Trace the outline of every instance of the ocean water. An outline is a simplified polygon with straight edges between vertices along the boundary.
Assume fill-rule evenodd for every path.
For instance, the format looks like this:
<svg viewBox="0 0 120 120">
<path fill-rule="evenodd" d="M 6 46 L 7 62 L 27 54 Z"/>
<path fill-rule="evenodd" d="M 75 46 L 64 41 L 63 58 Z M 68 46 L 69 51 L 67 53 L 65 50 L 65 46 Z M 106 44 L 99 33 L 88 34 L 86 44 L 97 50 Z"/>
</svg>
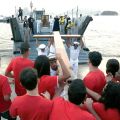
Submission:
<svg viewBox="0 0 120 120">
<path fill-rule="evenodd" d="M 119 23 L 120 19 L 120 16 L 95 16 L 94 15 L 93 20 L 88 26 L 87 30 L 86 30 L 84 35 L 85 37 L 85 42 L 87 46 L 91 51 L 93 50 L 100 51 L 104 57 L 120 57 L 120 21 Z"/>
<path fill-rule="evenodd" d="M 6 23 L 0 23 L 0 56 L 11 56 L 13 51 L 13 41 L 11 40 L 12 36 L 11 27 L 10 29 L 10 24 Z"/>
<path fill-rule="evenodd" d="M 86 45 L 91 51 L 96 50 L 96 51 L 100 51 L 104 57 L 120 57 L 120 21 L 120 16 L 93 16 L 93 21 L 91 21 L 86 30 L 84 34 L 84 39 L 83 39 Z M 0 56 L 11 56 L 13 51 L 12 52 L 13 46 L 13 41 L 11 39 L 12 35 L 11 31 L 10 24 L 4 23 L 0 23 Z"/>
</svg>

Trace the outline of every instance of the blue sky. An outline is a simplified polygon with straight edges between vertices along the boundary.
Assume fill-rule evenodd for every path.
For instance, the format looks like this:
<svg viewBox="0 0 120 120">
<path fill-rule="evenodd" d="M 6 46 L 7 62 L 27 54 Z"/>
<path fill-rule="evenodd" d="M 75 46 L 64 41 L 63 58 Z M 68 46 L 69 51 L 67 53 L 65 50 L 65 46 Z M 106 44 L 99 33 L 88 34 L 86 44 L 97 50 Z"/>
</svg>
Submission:
<svg viewBox="0 0 120 120">
<path fill-rule="evenodd" d="M 120 4 L 119 0 L 32 0 L 33 4 L 33 8 L 36 8 L 40 10 L 45 7 L 46 11 L 57 13 L 56 14 L 65 12 L 66 11 L 76 7 L 78 5 L 79 8 L 86 9 L 94 9 L 98 10 L 96 9 L 109 10 L 118 10 L 116 11 L 120 12 L 120 9 L 119 4 Z M 30 8 L 30 4 L 31 0 L 1 0 L 0 9 L 0 16 L 1 14 L 4 15 L 10 15 L 15 13 L 15 7 L 18 8 L 19 8 L 20 5 L 22 8 L 27 7 L 29 10 Z"/>
</svg>

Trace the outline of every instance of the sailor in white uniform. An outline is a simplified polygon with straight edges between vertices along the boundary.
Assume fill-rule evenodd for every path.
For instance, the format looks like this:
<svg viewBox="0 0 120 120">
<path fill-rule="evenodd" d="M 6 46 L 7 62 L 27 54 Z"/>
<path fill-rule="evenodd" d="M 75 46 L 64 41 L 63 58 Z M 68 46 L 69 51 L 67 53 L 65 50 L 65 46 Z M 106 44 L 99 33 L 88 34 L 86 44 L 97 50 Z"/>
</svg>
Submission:
<svg viewBox="0 0 120 120">
<path fill-rule="evenodd" d="M 40 55 L 46 55 L 47 57 L 48 53 L 48 47 L 44 44 L 40 44 L 36 49 L 38 53 L 38 57 Z"/>
<path fill-rule="evenodd" d="M 57 62 L 56 55 L 52 53 L 49 53 L 48 57 L 50 62 L 50 74 L 51 76 L 55 76 L 58 75 L 58 66 Z"/>
<path fill-rule="evenodd" d="M 70 53 L 70 62 L 73 72 L 73 76 L 75 80 L 77 78 L 78 70 L 78 58 L 80 53 L 80 49 L 81 49 L 79 45 L 79 42 L 73 42 L 73 45 L 69 44 L 66 45 L 69 47 Z M 68 41 L 69 41 L 69 40 L 68 39 Z"/>
</svg>

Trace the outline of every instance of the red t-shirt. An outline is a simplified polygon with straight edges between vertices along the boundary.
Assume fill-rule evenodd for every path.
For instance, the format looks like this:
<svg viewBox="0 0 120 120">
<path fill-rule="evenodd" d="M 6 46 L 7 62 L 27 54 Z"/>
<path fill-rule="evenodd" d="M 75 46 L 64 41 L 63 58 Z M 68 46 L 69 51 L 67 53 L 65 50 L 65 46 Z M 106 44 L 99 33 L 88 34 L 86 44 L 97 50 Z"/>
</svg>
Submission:
<svg viewBox="0 0 120 120">
<path fill-rule="evenodd" d="M 104 87 L 106 83 L 106 81 L 104 73 L 99 69 L 97 69 L 97 70 L 89 72 L 85 77 L 83 80 L 85 85 L 85 86 L 94 91 L 100 94 L 101 94 Z"/>
<path fill-rule="evenodd" d="M 4 112 L 4 111 L 8 110 L 11 104 L 11 100 L 7 101 L 4 100 L 4 96 L 6 95 L 10 95 L 11 94 L 11 90 L 7 77 L 0 75 L 0 112 Z"/>
<path fill-rule="evenodd" d="M 13 59 L 12 59 L 6 70 L 6 72 L 10 72 L 13 71 L 15 82 L 15 91 L 18 96 L 23 95 L 27 92 L 26 91 L 22 86 L 20 83 L 19 78 L 20 73 L 24 68 L 29 67 L 33 67 L 34 65 L 33 61 L 29 60 L 31 59 L 25 58 L 24 58 L 20 56 L 21 57 L 17 57 Z"/>
<path fill-rule="evenodd" d="M 93 116 L 92 114 L 88 113 L 88 112 L 81 109 L 80 106 L 75 105 L 71 103 L 68 101 L 67 101 L 60 97 L 56 98 L 53 100 L 53 108 L 50 116 L 50 120 L 96 120 Z"/>
<path fill-rule="evenodd" d="M 95 102 L 97 103 L 93 103 L 93 107 L 94 109 L 101 119 L 102 120 L 120 120 L 120 112 L 116 109 L 107 109 L 107 111 L 102 103 Z"/>
<path fill-rule="evenodd" d="M 39 92 L 39 94 L 44 93 L 46 91 L 48 91 L 50 94 L 51 98 L 54 96 L 56 87 L 57 87 L 58 81 L 58 76 L 55 76 L 43 75 L 39 80 L 38 88 Z"/>
<path fill-rule="evenodd" d="M 21 120 L 48 120 L 52 109 L 52 104 L 53 106 L 52 102 L 40 96 L 34 96 L 26 95 L 22 95 L 24 96 L 20 96 L 16 97 L 11 105 L 10 110 L 10 115 L 13 117 L 19 116 Z"/>
</svg>

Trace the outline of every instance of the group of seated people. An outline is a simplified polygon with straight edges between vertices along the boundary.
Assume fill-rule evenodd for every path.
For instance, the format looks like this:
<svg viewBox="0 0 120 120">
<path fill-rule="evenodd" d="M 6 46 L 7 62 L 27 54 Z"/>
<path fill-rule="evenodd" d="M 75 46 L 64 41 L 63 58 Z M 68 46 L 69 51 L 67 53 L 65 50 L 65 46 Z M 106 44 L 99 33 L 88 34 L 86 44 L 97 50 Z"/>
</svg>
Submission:
<svg viewBox="0 0 120 120">
<path fill-rule="evenodd" d="M 16 57 L 11 60 L 5 71 L 5 76 L 0 75 L 0 118 L 3 117 L 9 120 L 16 120 L 18 116 L 22 120 L 120 120 L 120 90 L 119 61 L 116 59 L 108 59 L 106 66 L 106 75 L 98 68 L 102 60 L 102 56 L 100 52 L 94 51 L 89 52 L 89 59 L 88 63 L 89 71 L 83 79 L 79 78 L 71 80 L 71 83 L 68 84 L 68 82 L 71 76 L 63 59 L 61 55 L 57 53 L 55 59 L 51 59 L 44 55 L 39 55 L 34 62 L 28 58 L 29 54 L 30 54 L 29 49 L 30 47 L 28 43 L 22 43 L 20 48 L 21 50 L 21 56 Z M 59 61 L 62 70 L 62 74 L 58 74 L 51 76 L 50 74 L 51 62 L 53 66 L 53 62 Z M 15 87 L 15 92 L 17 96 L 11 101 L 10 97 L 12 92 L 11 90 L 10 83 L 14 83 Z M 62 98 L 62 93 L 64 92 L 64 88 L 67 84 L 68 87 L 67 93 L 68 99 Z M 13 78 L 13 82 L 9 81 L 7 77 Z"/>
</svg>

